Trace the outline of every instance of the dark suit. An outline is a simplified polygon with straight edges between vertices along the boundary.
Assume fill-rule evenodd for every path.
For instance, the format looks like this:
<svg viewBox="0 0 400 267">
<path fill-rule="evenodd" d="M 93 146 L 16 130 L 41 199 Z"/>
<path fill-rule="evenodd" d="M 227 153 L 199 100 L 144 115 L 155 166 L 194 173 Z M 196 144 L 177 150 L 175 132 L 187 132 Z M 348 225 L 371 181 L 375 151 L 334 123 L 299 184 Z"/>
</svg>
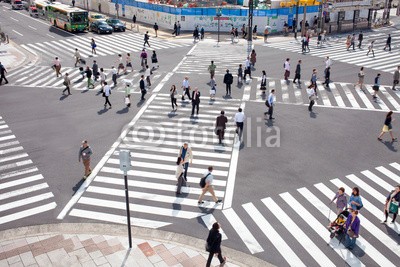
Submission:
<svg viewBox="0 0 400 267">
<path fill-rule="evenodd" d="M 229 95 L 231 94 L 231 85 L 233 82 L 233 78 L 232 74 L 228 73 L 227 72 L 224 76 L 224 80 L 223 81 L 226 85 L 226 94 Z"/>
<path fill-rule="evenodd" d="M 196 107 L 196 114 L 200 113 L 199 112 L 200 97 L 200 93 L 201 92 L 197 91 L 197 95 L 195 90 L 194 92 L 193 90 L 192 95 L 192 111 L 191 115 L 194 115 L 194 111 Z"/>
<path fill-rule="evenodd" d="M 147 92 L 146 91 L 145 87 L 145 83 L 143 79 L 141 79 L 140 82 L 141 96 L 141 100 L 142 100 L 146 99 L 144 97 Z"/>
<path fill-rule="evenodd" d="M 227 117 L 221 114 L 221 115 L 217 117 L 216 122 L 216 126 L 217 134 L 219 138 L 219 142 L 220 144 L 222 143 L 222 139 L 224 139 L 224 135 L 226 127 L 226 123 L 228 122 Z"/>
</svg>

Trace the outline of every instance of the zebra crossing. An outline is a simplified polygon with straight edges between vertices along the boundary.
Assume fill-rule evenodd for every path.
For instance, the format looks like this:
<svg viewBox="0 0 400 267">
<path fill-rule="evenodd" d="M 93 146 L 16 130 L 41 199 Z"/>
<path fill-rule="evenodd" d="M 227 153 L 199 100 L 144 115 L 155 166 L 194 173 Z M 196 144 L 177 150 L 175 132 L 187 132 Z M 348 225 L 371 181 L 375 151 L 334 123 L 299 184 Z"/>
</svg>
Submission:
<svg viewBox="0 0 400 267">
<path fill-rule="evenodd" d="M 251 254 L 265 254 L 267 258 L 271 255 L 280 255 L 280 260 L 272 259 L 272 263 L 281 266 L 340 266 L 341 262 L 345 262 L 350 266 L 398 266 L 400 251 L 398 244 L 400 240 L 400 229 L 398 223 L 381 224 L 384 218 L 383 209 L 387 196 L 400 181 L 400 164 L 395 162 L 385 166 L 380 166 L 372 170 L 361 171 L 359 175 L 351 174 L 341 178 L 336 178 L 324 183 L 317 183 L 312 186 L 299 188 L 294 192 L 285 192 L 275 196 L 263 198 L 259 201 L 247 203 L 233 208 L 222 210 L 222 214 L 213 212 L 216 221 L 229 221 L 223 225 L 227 239 L 224 244 L 229 246 L 230 239 L 238 237 Z M 364 206 L 360 211 L 359 216 L 361 223 L 360 236 L 357 240 L 357 248 L 351 251 L 347 250 L 337 238 L 330 239 L 327 225 L 336 218 L 335 204 L 329 204 L 339 187 L 344 187 L 347 195 L 355 185 L 359 187 Z"/>
<path fill-rule="evenodd" d="M 148 99 L 150 103 L 133 126 L 127 130 L 127 134 L 112 154 L 105 162 L 86 190 L 70 212 L 69 216 L 126 224 L 125 197 L 123 173 L 119 168 L 119 153 L 121 149 L 130 151 L 132 168 L 128 173 L 129 185 L 130 207 L 133 225 L 154 228 L 164 227 L 171 224 L 178 219 L 191 219 L 207 215 L 203 219 L 204 223 L 210 227 L 213 220 L 212 214 L 206 214 L 210 210 L 221 210 L 223 204 L 215 204 L 209 196 L 205 196 L 205 203 L 198 206 L 198 198 L 201 193 L 199 186 L 200 179 L 209 166 L 215 167 L 213 173 L 217 177 L 214 182 L 216 196 L 223 200 L 226 192 L 229 167 L 236 134 L 233 118 L 241 102 L 236 100 L 222 101 L 218 99 L 212 101 L 204 97 L 201 98 L 199 115 L 190 117 L 192 104 L 187 100 L 180 102 L 177 112 L 172 110 L 169 94 L 160 93 Z M 176 195 L 176 180 L 175 176 L 176 162 L 179 150 L 184 142 L 188 142 L 193 151 L 193 162 L 188 171 L 188 187 L 182 187 L 182 195 Z M 225 136 L 224 145 L 218 145 L 218 137 L 214 134 L 215 120 L 222 109 L 230 121 Z"/>
<path fill-rule="evenodd" d="M 351 47 L 347 52 L 345 41 L 346 43 L 346 35 L 336 41 L 330 41 L 323 44 L 321 49 L 318 47 L 316 38 L 311 38 L 310 43 L 310 52 L 306 53 L 313 56 L 322 57 L 329 56 L 334 61 L 338 61 L 381 71 L 393 73 L 399 64 L 400 60 L 400 55 L 399 51 L 400 45 L 400 30 L 393 30 L 389 31 L 374 32 L 370 34 L 365 34 L 361 49 L 356 48 L 354 51 Z M 284 42 L 265 44 L 264 46 L 302 54 L 300 41 L 294 41 L 293 40 Z M 393 51 L 389 52 L 388 50 L 384 51 L 383 49 L 386 43 L 387 34 L 390 33 L 392 37 L 391 47 Z M 371 52 L 367 57 L 369 43 L 373 40 L 375 40 L 374 47 L 375 56 L 373 57 Z"/>
<path fill-rule="evenodd" d="M 89 35 L 58 40 L 24 44 L 20 46 L 36 55 L 40 54 L 44 62 L 52 62 L 56 56 L 62 61 L 65 59 L 73 57 L 76 48 L 78 48 L 82 58 L 87 58 L 112 55 L 129 52 L 130 53 L 140 52 L 143 48 L 143 35 L 136 33 L 121 33 L 123 34 L 99 35 L 94 37 Z M 155 50 L 176 48 L 190 46 L 190 44 L 180 43 L 175 43 L 163 40 L 160 40 L 150 40 L 150 49 Z M 96 55 L 92 55 L 91 44 L 92 37 L 96 42 Z"/>
<path fill-rule="evenodd" d="M 19 219 L 29 217 L 55 209 L 56 205 L 54 201 L 54 196 L 50 190 L 48 184 L 44 181 L 44 177 L 40 174 L 38 169 L 33 163 L 28 154 L 24 152 L 23 148 L 1 116 L 0 117 L 0 225 L 18 221 Z"/>
<path fill-rule="evenodd" d="M 60 90 L 66 88 L 63 84 L 64 80 L 63 76 L 57 77 L 54 70 L 47 66 L 27 66 L 10 73 L 7 77 L 12 77 L 7 85 L 8 86 L 30 87 L 41 88 L 52 88 Z M 140 93 L 139 84 L 140 76 L 142 73 L 138 71 L 133 71 L 128 70 L 127 74 L 121 73 L 118 77 L 116 87 L 113 86 L 111 69 L 104 69 L 106 76 L 106 80 L 112 87 L 114 91 L 123 91 L 125 87 L 125 82 L 130 82 L 132 85 L 131 93 Z M 77 67 L 62 67 L 61 72 L 63 74 L 68 73 L 71 80 L 71 90 L 87 90 L 87 78 L 82 76 L 82 75 Z M 151 76 L 151 82 L 156 83 L 167 73 L 164 71 L 155 70 Z M 99 80 L 95 84 L 95 90 L 100 90 L 101 86 Z"/>
<path fill-rule="evenodd" d="M 317 81 L 317 91 L 319 97 L 316 104 L 318 106 L 334 107 L 352 109 L 357 109 L 380 110 L 386 111 L 390 110 L 395 111 L 400 111 L 400 92 L 392 90 L 392 86 L 380 86 L 380 89 L 377 100 L 372 98 L 372 85 L 364 85 L 362 91 L 359 87 L 349 83 L 335 82 L 330 83 L 329 88 L 325 87 L 322 83 Z M 288 84 L 285 80 L 273 79 L 267 79 L 267 91 L 264 93 L 259 89 L 261 85 L 261 78 L 258 78 L 256 87 L 257 87 L 251 98 L 252 99 L 257 102 L 264 102 L 268 95 L 268 91 L 275 89 L 276 99 L 278 103 L 288 103 L 301 105 L 305 105 L 309 103 L 309 101 L 306 90 L 310 82 L 303 82 L 299 85 L 291 82 Z"/>
</svg>

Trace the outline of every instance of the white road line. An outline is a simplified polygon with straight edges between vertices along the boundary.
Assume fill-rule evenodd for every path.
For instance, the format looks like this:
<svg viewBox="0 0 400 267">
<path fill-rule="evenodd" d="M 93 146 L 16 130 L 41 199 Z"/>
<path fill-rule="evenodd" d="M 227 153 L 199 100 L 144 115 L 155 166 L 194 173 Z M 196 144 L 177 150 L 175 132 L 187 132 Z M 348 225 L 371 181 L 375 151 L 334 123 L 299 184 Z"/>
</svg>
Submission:
<svg viewBox="0 0 400 267">
<path fill-rule="evenodd" d="M 38 56 L 38 54 L 26 45 L 21 45 L 21 47 L 22 47 L 29 52 L 37 56 Z M 14 74 L 13 72 L 12 75 Z"/>
<path fill-rule="evenodd" d="M 12 30 L 12 31 L 21 36 L 22 36 L 24 35 L 14 30 Z"/>
<path fill-rule="evenodd" d="M 209 230 L 211 229 L 213 224 L 216 222 L 217 222 L 215 218 L 212 214 L 206 214 L 208 215 L 201 216 L 201 218 L 206 226 Z M 221 227 L 219 230 L 220 234 L 221 232 L 222 240 L 227 240 L 228 238 L 222 229 Z"/>
<path fill-rule="evenodd" d="M 78 209 L 74 209 L 68 214 L 71 216 L 96 220 L 100 220 L 109 222 L 114 223 L 127 225 L 127 220 L 126 216 L 122 216 L 105 213 L 90 211 Z M 171 225 L 171 223 L 164 222 L 153 220 L 148 220 L 136 218 L 131 218 L 131 225 L 141 227 L 149 228 L 154 229 Z"/>
<path fill-rule="evenodd" d="M 26 174 L 38 171 L 39 170 L 35 167 L 30 167 L 32 168 L 27 168 L 20 170 L 18 170 L 6 173 L 0 174 L 0 180 L 11 178 L 17 176 Z"/>
<path fill-rule="evenodd" d="M 0 158 L 0 163 L 9 161 L 23 158 L 28 157 L 28 154 L 26 153 L 22 153 L 20 154 L 15 155 L 11 156 L 5 157 Z"/>
<path fill-rule="evenodd" d="M 360 108 L 360 106 L 357 101 L 353 95 L 351 91 L 348 87 L 347 84 L 343 83 L 339 83 L 342 87 L 347 97 L 350 102 L 351 106 L 356 108 Z"/>
<path fill-rule="evenodd" d="M 347 178 L 362 189 L 373 197 L 377 200 L 382 204 L 385 204 L 386 196 L 383 195 L 378 191 L 366 183 L 355 175 L 353 174 L 349 175 L 347 175 L 346 178 Z"/>
<path fill-rule="evenodd" d="M 33 208 L 15 213 L 5 216 L 1 217 L 0 220 L 0 224 L 2 224 L 13 221 L 32 216 L 36 214 L 42 213 L 56 208 L 57 204 L 54 202 L 48 204 Z"/>
<path fill-rule="evenodd" d="M 7 140 L 14 139 L 17 137 L 14 135 L 8 135 L 10 136 L 0 137 L 0 142 Z"/>
<path fill-rule="evenodd" d="M 172 209 L 157 207 L 150 206 L 146 205 L 130 204 L 130 211 L 135 212 L 145 213 L 157 215 L 174 217 L 176 218 L 191 219 L 202 216 L 204 213 L 185 211 L 180 210 L 176 209 Z M 102 207 L 121 210 L 126 210 L 126 205 L 125 201 L 120 202 L 118 201 L 106 200 L 94 198 L 87 197 L 83 197 L 77 202 L 80 204 L 90 205 L 93 206 Z"/>
<path fill-rule="evenodd" d="M 382 166 L 378 167 L 376 169 L 391 179 L 398 184 L 400 184 L 400 177 L 391 171 Z M 395 165 L 390 165 L 393 167 L 398 165 L 393 164 Z"/>
<path fill-rule="evenodd" d="M 387 91 L 383 85 L 382 87 L 381 85 L 380 90 L 382 93 L 394 108 L 395 110 L 399 111 L 400 109 L 400 105 Z"/>
<path fill-rule="evenodd" d="M 0 144 L 0 148 L 1 148 L 12 146 L 21 144 L 18 142 L 20 141 L 11 141 L 13 142 L 9 142 Z"/>
<path fill-rule="evenodd" d="M 357 92 L 357 93 L 361 99 L 368 109 L 376 109 L 371 102 L 371 95 L 367 92 L 369 91 L 365 92 L 364 90 L 361 90 L 354 88 L 355 92 Z"/>
<path fill-rule="evenodd" d="M 4 129 L 8 128 L 8 125 L 0 125 L 0 129 Z"/>
<path fill-rule="evenodd" d="M 230 209 L 226 209 L 222 210 L 222 212 L 244 243 L 251 253 L 252 254 L 263 252 L 264 250 L 243 222 L 232 208 L 228 208 Z"/>
<path fill-rule="evenodd" d="M 3 171 L 4 170 L 18 167 L 31 164 L 33 163 L 32 160 L 23 160 L 25 161 L 21 161 L 5 165 L 0 166 L 0 171 Z"/>
<path fill-rule="evenodd" d="M 395 162 L 390 164 L 388 164 L 397 170 L 400 171 L 400 164 L 399 164 Z"/>
<path fill-rule="evenodd" d="M 375 99 L 375 103 L 377 103 L 380 107 L 382 110 L 386 111 L 390 110 L 389 109 L 385 103 L 384 103 L 382 99 L 379 98 L 379 95 L 377 99 Z M 365 87 L 369 92 L 373 92 L 372 86 L 368 85 L 365 85 Z"/>
<path fill-rule="evenodd" d="M 5 189 L 11 187 L 12 187 L 23 184 L 28 183 L 39 180 L 43 179 L 43 177 L 41 174 L 37 174 L 37 175 L 32 176 L 16 180 L 15 180 L 1 184 L 1 189 Z"/>
<path fill-rule="evenodd" d="M 48 36 L 54 39 L 55 39 L 55 37 L 49 34 L 45 34 Z"/>
<path fill-rule="evenodd" d="M 36 30 L 38 29 L 29 25 L 28 26 L 28 27 L 34 30 Z"/>
<path fill-rule="evenodd" d="M 341 96 L 338 91 L 338 89 L 336 87 L 335 83 L 332 83 L 329 85 L 332 93 L 336 101 L 338 106 L 341 107 L 346 107 L 346 106 Z"/>
<path fill-rule="evenodd" d="M 289 95 L 287 82 L 285 80 L 281 80 L 281 86 L 282 96 L 282 100 L 284 103 L 288 103 L 289 101 Z"/>
<path fill-rule="evenodd" d="M 15 20 L 13 21 L 19 22 L 19 20 L 12 17 L 9 18 L 13 20 Z"/>
<path fill-rule="evenodd" d="M 256 208 L 252 203 L 248 203 L 242 205 L 242 206 L 264 234 L 270 241 L 290 266 L 295 266 L 297 267 L 306 266 L 296 254 L 284 240 L 276 231 L 272 226 L 263 216 Z"/>
<path fill-rule="evenodd" d="M 393 188 L 393 186 L 385 181 L 368 170 L 363 171 L 361 173 L 366 177 L 377 184 L 383 188 L 388 191 L 391 191 Z"/>
<path fill-rule="evenodd" d="M 19 200 L 9 203 L 1 205 L 0 206 L 0 212 L 2 212 L 15 208 L 23 206 L 41 201 L 54 197 L 54 196 L 51 192 L 47 192 L 49 193 L 46 193 L 23 199 Z"/>
</svg>

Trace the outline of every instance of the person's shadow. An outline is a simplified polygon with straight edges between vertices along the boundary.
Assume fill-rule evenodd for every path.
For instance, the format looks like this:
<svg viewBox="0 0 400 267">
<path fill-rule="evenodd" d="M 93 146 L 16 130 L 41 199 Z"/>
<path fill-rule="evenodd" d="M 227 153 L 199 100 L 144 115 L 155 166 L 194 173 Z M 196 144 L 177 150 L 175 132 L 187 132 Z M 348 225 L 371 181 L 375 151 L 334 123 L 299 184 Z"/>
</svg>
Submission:
<svg viewBox="0 0 400 267">
<path fill-rule="evenodd" d="M 310 111 L 309 114 L 310 118 L 316 119 L 317 117 L 317 113 L 313 112 L 315 111 Z"/>
<path fill-rule="evenodd" d="M 124 107 L 124 108 L 116 112 L 118 114 L 123 114 L 128 113 L 129 109 L 128 107 Z"/>
<path fill-rule="evenodd" d="M 66 99 L 67 97 L 68 99 L 68 95 L 64 95 L 64 93 L 60 98 L 59 100 L 62 101 Z"/>
<path fill-rule="evenodd" d="M 100 110 L 96 113 L 98 113 L 98 115 L 102 115 L 107 112 L 108 112 L 108 110 L 105 106 L 104 108 Z"/>
<path fill-rule="evenodd" d="M 398 142 L 396 141 L 381 141 L 381 143 L 383 143 L 389 150 L 393 152 L 397 152 L 397 148 L 394 147 L 394 142 Z"/>
<path fill-rule="evenodd" d="M 138 104 L 137 102 L 137 107 L 141 107 L 145 102 L 145 98 L 144 100 L 139 100 Z"/>
<path fill-rule="evenodd" d="M 85 179 L 81 179 L 77 184 L 73 186 L 72 191 L 73 189 L 73 193 L 72 196 L 74 196 L 83 183 L 84 183 Z"/>
</svg>

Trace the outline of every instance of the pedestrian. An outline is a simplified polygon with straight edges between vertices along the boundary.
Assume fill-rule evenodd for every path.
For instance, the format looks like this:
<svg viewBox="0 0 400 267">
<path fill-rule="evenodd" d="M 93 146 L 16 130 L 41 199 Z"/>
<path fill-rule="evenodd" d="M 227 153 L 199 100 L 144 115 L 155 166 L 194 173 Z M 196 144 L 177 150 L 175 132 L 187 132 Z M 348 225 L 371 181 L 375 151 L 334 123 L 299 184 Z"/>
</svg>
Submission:
<svg viewBox="0 0 400 267">
<path fill-rule="evenodd" d="M 314 88 L 315 93 L 317 94 L 317 84 L 316 82 L 318 78 L 317 77 L 317 70 L 315 69 L 313 69 L 312 75 L 310 80 L 311 84 L 310 84 L 309 88 Z"/>
<path fill-rule="evenodd" d="M 104 86 L 104 84 L 106 80 L 107 77 L 105 73 L 103 68 L 100 68 L 100 82 L 101 86 Z"/>
<path fill-rule="evenodd" d="M 245 82 L 246 80 L 246 76 L 249 75 L 250 79 L 252 79 L 251 74 L 251 68 L 250 59 L 248 56 L 245 62 L 245 69 L 244 76 L 243 78 Z"/>
<path fill-rule="evenodd" d="M 53 63 L 54 71 L 55 69 L 56 75 L 57 77 L 62 76 L 61 71 L 60 73 L 61 68 L 61 64 L 59 58 L 57 57 L 55 57 L 55 59 Z"/>
<path fill-rule="evenodd" d="M 329 88 L 330 76 L 330 70 L 331 68 L 329 67 L 325 69 L 325 78 L 324 76 L 325 80 L 324 83 L 321 84 L 323 84 L 327 87 Z"/>
<path fill-rule="evenodd" d="M 375 100 L 377 97 L 377 93 L 379 92 L 380 84 L 380 73 L 378 73 L 374 80 L 373 91 L 373 96 L 372 96 Z"/>
<path fill-rule="evenodd" d="M 62 91 L 63 96 L 64 94 L 64 92 L 67 91 L 69 96 L 70 95 L 71 95 L 70 91 L 71 81 L 69 77 L 69 74 L 66 72 L 64 76 L 64 80 L 63 85 L 67 87 Z"/>
<path fill-rule="evenodd" d="M 118 66 L 118 70 L 117 75 L 121 74 L 120 73 L 120 71 L 124 72 L 125 71 L 125 67 L 123 63 L 123 59 L 121 54 L 118 54 L 118 60 L 114 63 Z"/>
<path fill-rule="evenodd" d="M 380 134 L 377 139 L 380 141 L 382 141 L 382 137 L 385 133 L 389 132 L 390 135 L 393 143 L 395 140 L 396 142 L 397 138 L 394 138 L 392 132 L 392 121 L 395 121 L 392 119 L 393 111 L 389 111 L 386 116 L 385 120 L 384 125 Z"/>
<path fill-rule="evenodd" d="M 224 114 L 226 113 L 222 110 L 216 120 L 216 134 L 218 135 L 219 143 L 220 144 L 222 144 L 222 140 L 224 139 L 225 130 L 226 128 L 226 124 L 228 121 L 227 117 Z"/>
<path fill-rule="evenodd" d="M 214 167 L 210 166 L 208 168 L 208 172 L 204 173 L 204 175 L 202 179 L 205 183 L 204 184 L 203 183 L 204 187 L 202 187 L 202 192 L 199 197 L 198 202 L 199 205 L 203 204 L 205 202 L 202 200 L 204 195 L 208 192 L 212 195 L 213 201 L 217 204 L 222 202 L 222 200 L 220 200 L 216 197 L 213 186 L 213 182 L 214 178 L 212 174 L 213 168 Z"/>
<path fill-rule="evenodd" d="M 374 40 L 372 41 L 371 41 L 370 45 L 368 47 L 368 51 L 366 55 L 368 56 L 371 51 L 372 53 L 374 58 L 375 54 L 374 56 L 374 49 L 373 48 L 375 40 Z"/>
<path fill-rule="evenodd" d="M 363 38 L 363 33 L 361 30 L 358 36 L 358 48 L 361 49 Z"/>
<path fill-rule="evenodd" d="M 210 100 L 214 100 L 216 93 L 216 87 L 217 85 L 215 81 L 215 78 L 214 78 L 210 80 Z"/>
<path fill-rule="evenodd" d="M 159 68 L 157 55 L 155 50 L 153 50 L 153 53 L 151 58 L 152 64 L 152 70 L 156 70 L 154 69 Z"/>
<path fill-rule="evenodd" d="M 226 262 L 226 257 L 222 257 L 221 246 L 222 236 L 220 232 L 219 233 L 220 226 L 218 222 L 215 222 L 209 232 L 209 234 L 207 238 L 207 251 L 209 252 L 209 256 L 206 265 L 206 267 L 210 267 L 211 265 L 212 260 L 215 254 L 217 254 L 219 262 L 220 262 L 220 267 L 224 266 Z"/>
<path fill-rule="evenodd" d="M 177 35 L 177 24 L 175 21 L 174 25 L 174 29 L 172 33 L 173 36 L 175 34 L 176 37 Z"/>
<path fill-rule="evenodd" d="M 302 61 L 300 60 L 299 59 L 297 66 L 296 64 L 295 76 L 293 82 L 294 83 L 295 83 L 297 79 L 299 85 L 301 84 L 301 80 L 300 82 L 301 76 L 301 65 Z"/>
<path fill-rule="evenodd" d="M 257 39 L 257 34 L 258 28 L 257 30 L 257 25 L 255 25 L 253 29 L 253 39 Z"/>
<path fill-rule="evenodd" d="M 288 57 L 284 63 L 284 80 L 285 78 L 286 82 L 290 82 L 289 81 L 288 79 L 290 75 L 290 65 L 289 60 L 290 60 Z"/>
<path fill-rule="evenodd" d="M 246 33 L 246 27 L 244 23 L 241 28 L 242 36 L 242 38 L 245 38 L 247 34 Z"/>
<path fill-rule="evenodd" d="M 349 49 L 351 45 L 351 38 L 352 40 L 351 35 L 348 35 L 346 39 L 346 48 L 348 52 L 349 50 Z"/>
<path fill-rule="evenodd" d="M 393 216 L 391 223 L 395 223 L 396 218 L 398 213 L 400 198 L 400 185 L 397 185 L 394 190 L 391 191 L 387 197 L 384 209 L 385 219 L 382 223 L 386 223 L 390 212 L 394 215 Z"/>
<path fill-rule="evenodd" d="M 238 28 L 235 28 L 234 33 L 235 33 L 235 37 L 237 44 L 239 41 L 239 35 Z"/>
<path fill-rule="evenodd" d="M 200 31 L 201 40 L 205 39 L 204 38 L 205 31 L 203 26 Z"/>
<path fill-rule="evenodd" d="M 90 162 L 91 156 L 93 153 L 92 149 L 91 148 L 88 144 L 88 142 L 89 141 L 86 140 L 82 141 L 82 145 L 80 146 L 79 153 L 78 161 L 80 162 L 82 160 L 84 167 L 85 171 L 84 174 L 83 179 L 85 179 L 90 175 L 92 170 L 91 171 Z"/>
<path fill-rule="evenodd" d="M 393 85 L 392 90 L 398 90 L 396 89 L 396 85 L 400 84 L 399 83 L 400 73 L 400 67 L 399 65 L 395 71 L 394 70 L 393 79 Z"/>
<path fill-rule="evenodd" d="M 2 83 L 3 79 L 5 80 L 5 84 L 8 84 L 9 83 L 5 75 L 7 72 L 6 67 L 5 69 L 4 65 L 1 64 L 1 61 L 0 64 L 0 86 Z"/>
<path fill-rule="evenodd" d="M 97 80 L 100 74 L 99 73 L 99 68 L 96 60 L 93 61 L 92 72 L 94 77 L 94 81 L 98 81 Z"/>
<path fill-rule="evenodd" d="M 178 105 L 177 104 L 177 97 L 176 99 L 177 94 L 177 90 L 175 85 L 172 85 L 170 89 L 170 96 L 171 100 L 172 110 L 173 111 L 177 110 Z"/>
<path fill-rule="evenodd" d="M 141 91 L 141 100 L 145 100 L 144 96 L 146 95 L 147 91 L 145 87 L 144 75 L 141 75 L 141 78 L 139 83 L 139 87 Z"/>
<path fill-rule="evenodd" d="M 309 112 L 312 112 L 312 109 L 315 103 L 316 98 L 317 99 L 315 90 L 313 88 L 309 87 L 307 89 L 307 93 L 309 100 L 309 104 L 308 108 Z"/>
<path fill-rule="evenodd" d="M 354 51 L 355 49 L 355 35 L 353 32 L 353 34 L 350 41 L 350 47 L 351 45 Z"/>
<path fill-rule="evenodd" d="M 267 43 L 267 41 L 269 33 L 269 26 L 266 26 L 264 29 L 264 43 Z"/>
<path fill-rule="evenodd" d="M 112 76 L 113 86 L 116 87 L 117 83 L 117 71 L 115 67 L 113 65 L 111 69 Z"/>
<path fill-rule="evenodd" d="M 329 56 L 327 56 L 324 62 L 325 62 L 325 69 L 326 69 L 332 65 L 332 61 Z"/>
<path fill-rule="evenodd" d="M 229 95 L 230 97 L 231 93 L 231 86 L 233 82 L 233 77 L 231 73 L 230 74 L 229 70 L 226 70 L 226 74 L 224 76 L 223 83 L 227 84 L 226 85 L 226 93 L 227 97 Z"/>
<path fill-rule="evenodd" d="M 141 66 L 143 71 L 144 71 L 147 64 L 147 51 L 146 53 L 145 48 L 143 48 L 141 54 L 140 53 L 141 62 Z"/>
<path fill-rule="evenodd" d="M 159 28 L 156 22 L 153 27 L 154 31 L 155 31 L 155 35 L 157 35 L 154 37 L 158 37 L 158 33 L 157 33 Z"/>
<path fill-rule="evenodd" d="M 192 93 L 192 111 L 191 116 L 194 116 L 195 107 L 196 109 L 196 113 L 198 116 L 199 112 L 200 96 L 201 95 L 196 86 L 194 90 Z"/>
<path fill-rule="evenodd" d="M 350 209 L 355 210 L 360 210 L 363 206 L 362 200 L 360 196 L 359 189 L 358 187 L 354 187 L 352 190 L 352 194 L 350 196 L 348 203 Z"/>
<path fill-rule="evenodd" d="M 75 7 L 75 0 L 72 0 L 72 6 Z"/>
<path fill-rule="evenodd" d="M 110 109 L 112 108 L 112 106 L 109 100 L 109 98 L 111 94 L 111 87 L 106 83 L 108 82 L 104 82 L 103 93 L 103 97 L 105 97 L 105 102 L 104 106 L 105 110 L 107 108 L 107 104 L 108 104 Z"/>
<path fill-rule="evenodd" d="M 147 64 L 146 67 L 146 68 L 144 76 L 145 76 L 147 84 L 147 87 L 151 87 L 151 83 L 150 78 L 151 74 L 151 70 Z"/>
<path fill-rule="evenodd" d="M 199 35 L 199 33 L 198 26 L 196 26 L 193 32 L 194 43 L 195 42 L 197 41 L 195 40 L 200 40 Z"/>
<path fill-rule="evenodd" d="M 180 34 L 181 26 L 180 21 L 178 21 L 177 26 L 177 36 L 181 35 Z"/>
<path fill-rule="evenodd" d="M 184 178 L 187 182 L 187 175 L 189 164 L 192 165 L 193 156 L 192 151 L 187 142 L 184 142 L 179 151 L 178 156 L 179 157 L 184 160 L 183 161 L 182 164 L 183 164 L 184 172 Z"/>
<path fill-rule="evenodd" d="M 305 53 L 306 51 L 306 44 L 307 40 L 306 39 L 306 35 L 303 35 L 302 39 L 301 40 L 302 53 Z"/>
<path fill-rule="evenodd" d="M 133 69 L 131 57 L 130 53 L 127 53 L 126 58 L 125 74 L 127 74 L 127 70 L 129 66 L 131 68 L 131 72 L 133 72 Z"/>
<path fill-rule="evenodd" d="M 132 18 L 133 25 L 134 24 L 136 24 L 136 18 L 137 20 L 135 13 Z"/>
<path fill-rule="evenodd" d="M 267 80 L 266 71 L 264 70 L 262 71 L 262 75 L 260 89 L 261 90 L 264 95 L 266 90 Z"/>
<path fill-rule="evenodd" d="M 320 47 L 321 49 L 322 45 L 322 37 L 321 33 L 318 33 L 317 38 L 317 47 Z"/>
<path fill-rule="evenodd" d="M 125 103 L 128 108 L 131 106 L 131 100 L 130 102 L 131 92 L 131 84 L 130 82 L 126 82 L 125 85 Z"/>
<path fill-rule="evenodd" d="M 311 35 L 309 34 L 306 35 L 305 47 L 308 51 L 309 52 L 310 52 L 309 43 L 310 43 L 310 39 Z"/>
<path fill-rule="evenodd" d="M 356 239 L 358 238 L 359 234 L 360 224 L 360 220 L 357 215 L 358 215 L 358 211 L 353 209 L 347 218 L 346 223 L 346 234 L 344 246 L 348 249 L 351 250 L 353 249 L 356 243 Z"/>
<path fill-rule="evenodd" d="M 273 120 L 276 119 L 272 117 L 274 108 L 275 98 L 275 91 L 276 90 L 272 89 L 265 103 L 268 108 L 268 111 L 266 112 L 264 112 L 264 116 L 269 115 L 269 120 Z"/>
<path fill-rule="evenodd" d="M 364 67 L 361 67 L 359 72 L 358 75 L 358 82 L 354 85 L 357 86 L 357 84 L 362 92 L 363 88 L 365 74 L 363 70 L 364 70 Z"/>
<path fill-rule="evenodd" d="M 234 43 L 235 33 L 234 27 L 232 27 L 230 32 L 231 40 L 232 45 Z"/>
<path fill-rule="evenodd" d="M 345 194 L 345 189 L 342 187 L 340 187 L 334 197 L 331 201 L 330 204 L 334 202 L 336 199 L 336 214 L 338 215 L 346 208 L 347 204 L 347 198 Z"/>
<path fill-rule="evenodd" d="M 91 51 L 92 55 L 95 54 L 96 56 L 96 48 L 97 46 L 93 37 L 91 40 Z"/>
<path fill-rule="evenodd" d="M 243 73 L 242 64 L 239 64 L 239 67 L 237 72 L 237 76 L 238 80 L 237 78 L 237 83 L 240 84 L 242 83 L 243 75 Z"/>
<path fill-rule="evenodd" d="M 184 173 L 183 162 L 181 157 L 178 157 L 176 162 L 177 166 L 176 173 L 175 173 L 177 181 L 177 189 L 176 194 L 181 194 L 181 190 L 182 186 L 186 186 L 186 181 L 184 177 Z"/>
<path fill-rule="evenodd" d="M 150 48 L 149 39 L 150 37 L 147 30 L 144 36 L 144 42 L 143 47 L 145 47 L 146 43 Z"/>
<path fill-rule="evenodd" d="M 250 61 L 252 69 L 254 69 L 256 61 L 256 53 L 254 49 L 253 49 L 250 55 Z"/>
<path fill-rule="evenodd" d="M 214 63 L 214 61 L 211 61 L 211 63 L 208 68 L 208 70 L 210 74 L 210 79 L 211 79 L 213 78 L 215 74 L 216 66 Z"/>
<path fill-rule="evenodd" d="M 239 137 L 239 141 L 241 141 L 242 136 L 243 132 L 245 118 L 246 118 L 244 113 L 242 109 L 243 108 L 239 108 L 237 114 L 236 112 L 234 119 L 235 117 L 236 129 L 236 135 L 237 133 Z"/>
<path fill-rule="evenodd" d="M 386 45 L 385 45 L 384 49 L 386 52 L 386 48 L 389 48 L 389 51 L 391 51 L 391 34 L 388 34 L 388 37 L 386 41 Z"/>
<path fill-rule="evenodd" d="M 183 93 L 182 94 L 182 100 L 185 100 L 185 95 L 187 95 L 189 99 L 190 100 L 191 100 L 190 91 L 190 85 L 188 80 L 188 76 L 186 76 L 183 81 L 182 84 Z"/>
<path fill-rule="evenodd" d="M 76 47 L 74 55 L 75 59 L 75 67 L 78 67 L 76 66 L 80 63 L 81 57 L 81 56 L 79 51 Z"/>
</svg>

